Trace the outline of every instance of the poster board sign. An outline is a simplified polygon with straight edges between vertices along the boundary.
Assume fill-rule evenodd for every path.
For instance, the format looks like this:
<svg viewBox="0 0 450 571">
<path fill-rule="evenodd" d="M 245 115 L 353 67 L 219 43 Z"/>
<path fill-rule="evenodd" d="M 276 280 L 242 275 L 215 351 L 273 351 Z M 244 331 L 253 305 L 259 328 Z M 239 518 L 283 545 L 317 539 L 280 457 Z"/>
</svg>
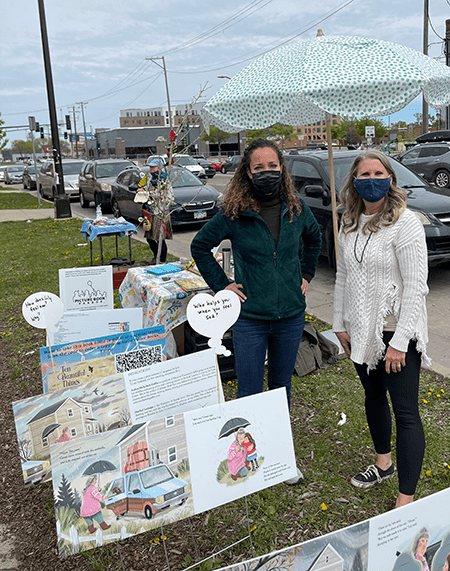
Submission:
<svg viewBox="0 0 450 571">
<path fill-rule="evenodd" d="M 100 337 L 118 333 L 137 330 L 142 328 L 143 324 L 143 308 L 120 308 L 122 309 L 104 310 L 99 310 L 95 312 L 95 318 L 92 312 L 88 311 L 65 312 L 62 316 L 58 323 L 58 329 L 54 332 L 49 332 L 49 345 L 57 345 L 79 341 L 96 337 Z"/>
<path fill-rule="evenodd" d="M 98 534 L 102 545 L 159 527 L 242 497 L 247 494 L 272 486 L 296 473 L 285 389 L 272 391 L 196 410 L 122 428 L 112 433 L 105 433 L 53 446 L 51 450 L 56 517 L 59 523 L 59 553 L 63 556 L 74 552 L 74 537 L 79 550 L 94 548 L 93 534 Z M 245 412 L 249 429 L 253 431 L 261 451 L 258 456 L 259 468 L 247 470 L 243 476 L 233 480 L 227 466 L 219 482 L 217 470 L 227 458 L 230 441 L 238 442 L 234 431 L 217 444 L 221 428 Z M 83 505 L 90 500 L 92 492 L 99 489 L 105 508 L 97 501 L 98 512 L 94 521 L 84 516 Z M 74 530 L 64 528 L 64 522 L 70 520 Z M 273 417 L 277 418 L 277 431 L 273 430 Z M 74 518 L 62 518 L 68 512 L 73 512 Z M 210 446 L 218 448 L 216 455 Z"/>
<path fill-rule="evenodd" d="M 216 356 L 213 350 L 207 350 L 164 362 L 162 369 L 167 371 L 167 375 L 161 374 L 161 368 L 153 378 L 152 369 L 153 365 L 146 368 L 146 375 L 140 377 L 140 381 L 133 384 L 133 402 L 129 401 L 127 394 L 131 392 L 123 373 L 109 375 L 103 378 L 97 377 L 80 385 L 73 385 L 12 403 L 24 480 L 27 485 L 48 481 L 51 476 L 50 451 L 52 443 L 57 445 L 91 435 L 103 434 L 131 424 L 132 417 L 139 413 L 141 419 L 146 422 L 164 415 L 176 414 L 179 403 L 175 395 L 168 401 L 164 395 L 170 385 L 178 382 L 178 370 L 183 371 L 185 362 L 190 361 L 189 367 L 196 368 L 199 372 L 196 383 L 190 383 L 190 389 L 183 401 L 184 410 L 208 406 L 223 400 L 222 392 L 218 390 L 220 378 L 216 364 Z M 158 407 L 144 410 L 140 400 L 146 402 L 146 394 L 148 390 L 161 394 Z M 199 400 L 200 393 L 203 398 Z"/>
<path fill-rule="evenodd" d="M 44 393 L 93 380 L 97 377 L 103 377 L 113 374 L 150 365 L 166 359 L 165 331 L 164 326 L 153 327 L 69 343 L 44 347 L 40 349 L 41 370 Z"/>
<path fill-rule="evenodd" d="M 78 311 L 86 311 L 100 309 L 113 309 L 113 272 L 112 266 L 95 266 L 91 267 L 85 267 L 65 269 L 59 269 L 59 287 L 60 297 L 63 302 L 65 312 Z"/>
</svg>

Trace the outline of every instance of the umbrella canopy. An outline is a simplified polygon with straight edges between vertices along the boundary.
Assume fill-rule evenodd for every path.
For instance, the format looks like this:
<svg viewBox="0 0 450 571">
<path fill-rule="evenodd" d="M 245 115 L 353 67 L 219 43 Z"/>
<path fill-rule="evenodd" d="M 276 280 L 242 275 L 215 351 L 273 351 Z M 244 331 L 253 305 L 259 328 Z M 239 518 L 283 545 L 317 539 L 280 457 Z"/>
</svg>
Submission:
<svg viewBox="0 0 450 571">
<path fill-rule="evenodd" d="M 268 53 L 257 59 L 236 75 L 209 100 L 202 110 L 202 120 L 207 130 L 212 123 L 228 133 L 244 129 L 258 129 L 272 126 L 276 123 L 297 126 L 310 124 L 323 119 L 326 113 L 352 117 L 388 115 L 401 109 L 409 103 L 422 91 L 427 102 L 435 108 L 450 104 L 450 68 L 439 62 L 414 50 L 394 43 L 353 36 L 320 36 L 311 40 L 290 44 Z"/>
<path fill-rule="evenodd" d="M 54 424 L 49 425 L 44 429 L 42 434 L 42 438 L 46 438 L 47 437 L 55 430 L 60 427 L 60 424 L 58 424 L 54 423 Z"/>
<path fill-rule="evenodd" d="M 229 420 L 225 423 L 221 429 L 219 434 L 218 439 L 228 436 L 235 432 L 240 428 L 243 428 L 251 424 L 249 421 L 241 417 L 236 417 Z"/>
<path fill-rule="evenodd" d="M 117 469 L 115 465 L 109 461 L 105 460 L 98 460 L 90 465 L 86 468 L 82 475 L 87 476 L 99 474 L 110 471 L 113 471 Z"/>
</svg>

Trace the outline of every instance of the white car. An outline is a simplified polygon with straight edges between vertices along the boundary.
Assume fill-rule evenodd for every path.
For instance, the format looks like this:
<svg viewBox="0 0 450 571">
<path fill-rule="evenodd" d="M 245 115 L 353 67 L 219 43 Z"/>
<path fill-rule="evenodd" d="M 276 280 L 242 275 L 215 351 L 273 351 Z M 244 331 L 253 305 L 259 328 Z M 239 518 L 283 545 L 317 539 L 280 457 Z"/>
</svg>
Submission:
<svg viewBox="0 0 450 571">
<path fill-rule="evenodd" d="M 62 162 L 64 182 L 64 191 L 67 196 L 74 198 L 78 198 L 79 194 L 78 177 L 84 162 L 82 159 L 63 159 Z M 48 160 L 44 162 L 38 175 L 38 190 L 43 199 L 47 196 L 51 198 L 55 197 L 57 193 L 57 176 L 55 172 L 53 160 Z"/>
<path fill-rule="evenodd" d="M 6 166 L 1 166 L 0 169 L 0 181 L 4 181 L 5 179 L 5 174 Z"/>
<path fill-rule="evenodd" d="M 175 165 L 180 166 L 185 168 L 200 178 L 206 178 L 205 170 L 202 168 L 192 156 L 185 154 L 173 154 L 173 161 Z"/>
</svg>

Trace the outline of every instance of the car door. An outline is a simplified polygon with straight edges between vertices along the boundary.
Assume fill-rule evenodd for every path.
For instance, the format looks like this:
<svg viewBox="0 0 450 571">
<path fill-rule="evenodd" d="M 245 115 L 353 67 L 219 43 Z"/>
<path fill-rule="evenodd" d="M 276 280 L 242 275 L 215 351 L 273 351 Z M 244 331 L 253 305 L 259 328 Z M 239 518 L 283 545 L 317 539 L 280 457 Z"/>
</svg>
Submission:
<svg viewBox="0 0 450 571">
<path fill-rule="evenodd" d="M 420 166 L 418 161 L 420 154 L 420 148 L 415 148 L 410 151 L 404 154 L 400 158 L 400 162 L 418 174 L 420 174 Z"/>
<path fill-rule="evenodd" d="M 48 162 L 45 166 L 42 179 L 42 188 L 44 196 L 52 197 L 53 193 L 52 194 L 54 175 L 54 166 L 53 162 Z"/>
<path fill-rule="evenodd" d="M 138 203 L 134 202 L 137 190 L 137 186 L 140 181 L 140 176 L 138 171 L 133 170 L 128 173 L 129 177 L 127 177 L 127 183 L 124 187 L 125 195 L 124 200 L 124 204 L 126 204 L 126 212 L 128 217 L 135 220 L 142 216 L 142 203 Z"/>
<path fill-rule="evenodd" d="M 444 158 L 444 155 L 449 152 L 449 148 L 441 145 L 428 145 L 421 148 L 419 157 L 417 161 L 417 173 L 427 180 L 432 181 L 437 170 L 442 166 L 447 170 L 449 169 L 450 163 L 448 156 Z"/>
<path fill-rule="evenodd" d="M 142 488 L 140 478 L 138 472 L 129 474 L 127 497 L 128 497 L 128 510 L 137 513 L 142 513 L 143 511 Z"/>
</svg>

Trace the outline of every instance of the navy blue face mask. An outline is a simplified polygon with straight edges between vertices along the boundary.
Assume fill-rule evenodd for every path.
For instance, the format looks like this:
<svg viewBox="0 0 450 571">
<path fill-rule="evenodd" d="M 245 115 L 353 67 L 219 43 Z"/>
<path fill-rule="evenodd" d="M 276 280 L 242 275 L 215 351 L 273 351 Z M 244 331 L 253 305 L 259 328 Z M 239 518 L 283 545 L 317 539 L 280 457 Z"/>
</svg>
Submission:
<svg viewBox="0 0 450 571">
<path fill-rule="evenodd" d="M 355 189 L 362 199 L 368 202 L 374 203 L 384 198 L 388 192 L 390 188 L 391 181 L 390 176 L 386 178 L 355 178 L 353 182 Z"/>
<path fill-rule="evenodd" d="M 252 181 L 255 194 L 260 198 L 267 198 L 274 197 L 278 192 L 282 183 L 282 171 L 269 170 L 271 171 L 261 171 L 252 173 Z"/>
</svg>

